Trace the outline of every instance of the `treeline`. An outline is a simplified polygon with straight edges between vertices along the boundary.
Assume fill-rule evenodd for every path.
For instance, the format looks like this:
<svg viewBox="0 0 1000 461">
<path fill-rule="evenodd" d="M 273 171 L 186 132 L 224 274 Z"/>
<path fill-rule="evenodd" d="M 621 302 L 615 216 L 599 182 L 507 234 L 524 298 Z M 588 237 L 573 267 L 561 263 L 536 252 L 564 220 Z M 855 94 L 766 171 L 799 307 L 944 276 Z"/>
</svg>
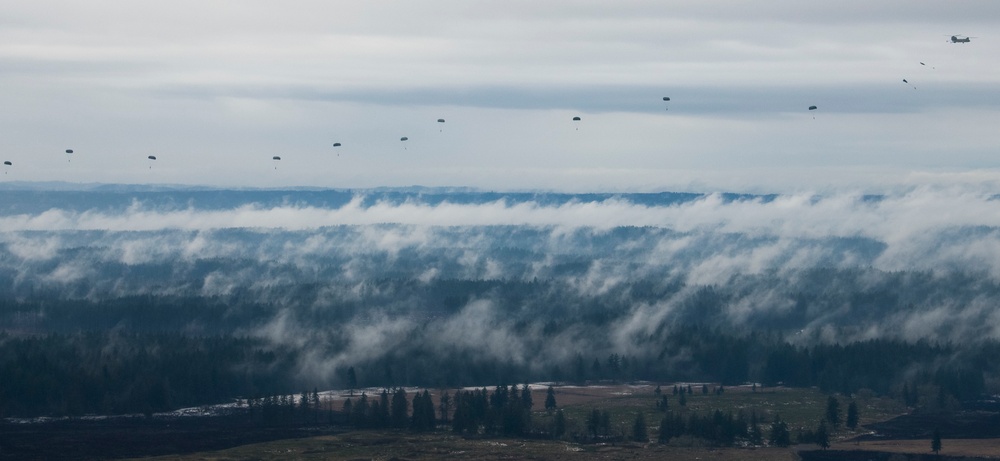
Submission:
<svg viewBox="0 0 1000 461">
<path fill-rule="evenodd" d="M 141 333 L 113 332 L 16 336 L 0 333 L 0 416 L 18 416 L 147 413 L 271 394 L 292 394 L 303 388 L 394 388 L 398 387 L 453 388 L 482 385 L 487 382 L 564 382 L 693 381 L 729 384 L 760 382 L 766 385 L 817 386 L 826 391 L 849 394 L 862 389 L 897 397 L 911 406 L 949 408 L 993 389 L 986 386 L 1000 374 L 1000 344 L 993 342 L 964 347 L 956 345 L 877 340 L 840 345 L 793 346 L 769 334 L 732 335 L 705 328 L 689 327 L 666 333 L 657 341 L 647 341 L 643 355 L 604 354 L 584 351 L 566 361 L 555 360 L 543 346 L 530 363 L 517 363 L 433 343 L 405 344 L 387 350 L 376 358 L 328 370 L 329 380 L 313 383 L 298 373 L 306 357 L 302 349 L 275 345 L 259 338 L 231 336 L 195 336 L 172 333 Z M 475 411 L 472 425 L 501 424 Z M 466 397 L 454 396 L 454 409 Z"/>
<path fill-rule="evenodd" d="M 226 402 L 237 396 L 246 396 L 289 390 L 295 356 L 295 352 L 269 346 L 256 339 L 229 336 L 195 337 L 176 334 L 146 334 L 108 332 L 19 337 L 0 333 L 0 417 L 18 416 L 151 413 L 198 405 Z"/>
<path fill-rule="evenodd" d="M 369 398 L 365 392 L 356 398 L 348 398 L 343 404 L 342 413 L 346 419 L 346 423 L 356 428 L 363 429 L 383 429 L 390 428 L 401 429 L 408 428 L 415 431 L 426 431 L 435 429 L 438 421 L 434 404 L 429 392 L 425 390 L 414 394 L 412 402 L 412 416 L 410 412 L 410 407 L 405 390 L 401 388 L 396 388 L 391 392 L 384 388 L 377 398 Z M 441 407 L 442 417 L 446 419 L 449 409 L 449 398 L 446 392 L 441 398 Z M 329 413 L 331 422 L 337 420 L 331 407 Z"/>
</svg>

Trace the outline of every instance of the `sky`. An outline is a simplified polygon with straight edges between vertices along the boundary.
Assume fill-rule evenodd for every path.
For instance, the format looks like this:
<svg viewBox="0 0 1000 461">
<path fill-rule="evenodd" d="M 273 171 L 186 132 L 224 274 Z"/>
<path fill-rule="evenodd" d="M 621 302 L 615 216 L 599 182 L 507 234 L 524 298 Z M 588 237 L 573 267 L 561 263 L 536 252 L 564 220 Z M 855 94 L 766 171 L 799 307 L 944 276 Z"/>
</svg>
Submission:
<svg viewBox="0 0 1000 461">
<path fill-rule="evenodd" d="M 996 191 L 1000 178 L 1000 36 L 1000 3 L 994 0 L 942 1 L 908 0 L 823 2 L 710 0 L 706 1 L 391 1 L 107 1 L 5 1 L 0 18 L 0 157 L 7 162 L 0 182 L 39 181 L 278 188 L 291 187 L 468 186 L 491 190 L 656 191 L 783 193 L 846 191 L 881 193 L 926 186 Z M 973 37 L 970 43 L 950 44 L 953 33 Z"/>
</svg>

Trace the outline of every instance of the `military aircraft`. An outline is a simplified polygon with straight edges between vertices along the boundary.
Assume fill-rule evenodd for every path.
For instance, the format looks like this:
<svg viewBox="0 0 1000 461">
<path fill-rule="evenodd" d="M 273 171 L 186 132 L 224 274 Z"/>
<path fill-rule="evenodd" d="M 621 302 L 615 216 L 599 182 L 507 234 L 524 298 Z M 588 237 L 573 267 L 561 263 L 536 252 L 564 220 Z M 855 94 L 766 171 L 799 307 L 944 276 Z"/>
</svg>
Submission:
<svg viewBox="0 0 1000 461">
<path fill-rule="evenodd" d="M 967 43 L 971 42 L 971 38 L 978 38 L 976 37 L 971 37 L 960 35 L 953 35 L 950 37 L 951 43 Z"/>
</svg>

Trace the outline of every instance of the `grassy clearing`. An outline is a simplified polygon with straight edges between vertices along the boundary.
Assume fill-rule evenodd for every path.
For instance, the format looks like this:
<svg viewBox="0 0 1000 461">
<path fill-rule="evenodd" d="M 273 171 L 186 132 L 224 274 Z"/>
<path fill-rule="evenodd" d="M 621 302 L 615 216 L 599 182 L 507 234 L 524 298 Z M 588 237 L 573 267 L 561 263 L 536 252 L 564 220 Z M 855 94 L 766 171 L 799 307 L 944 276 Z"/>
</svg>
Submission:
<svg viewBox="0 0 1000 461">
<path fill-rule="evenodd" d="M 383 431 L 358 431 L 340 435 L 288 440 L 243 446 L 215 452 L 148 458 L 160 460 L 266 460 L 289 459 L 316 460 L 404 459 L 411 460 L 456 459 L 498 460 L 505 459 L 605 459 L 750 460 L 786 460 L 794 458 L 794 449 L 764 448 L 719 448 L 701 445 L 700 441 L 688 438 L 676 439 L 666 446 L 656 443 L 578 444 L 562 441 L 507 439 L 465 439 L 443 431 L 431 434 Z M 755 410 L 762 421 L 762 429 L 767 433 L 766 421 L 771 421 L 776 413 L 789 424 L 793 437 L 798 427 L 814 429 L 825 414 L 827 395 L 816 389 L 769 388 L 752 392 L 750 388 L 740 387 L 727 388 L 723 395 L 701 394 L 701 386 L 691 386 L 696 391 L 687 398 L 687 406 L 679 406 L 677 396 L 670 394 L 672 386 L 662 386 L 672 411 L 709 413 L 716 410 L 749 413 Z M 664 414 L 656 409 L 655 385 L 627 385 L 579 387 L 556 387 L 556 401 L 567 417 L 569 432 L 584 432 L 587 415 L 595 408 L 610 413 L 612 432 L 629 435 L 637 412 L 645 414 L 651 440 L 656 440 L 659 423 Z M 871 397 L 857 397 L 862 423 L 885 420 L 905 412 L 905 408 L 890 400 Z M 551 424 L 552 415 L 538 410 L 533 416 L 533 425 L 544 428 Z M 843 440 L 855 434 L 842 427 L 833 433 L 833 440 Z M 532 392 L 536 410 L 544 405 L 544 390 Z M 841 398 L 840 406 L 844 415 L 851 399 Z"/>
<path fill-rule="evenodd" d="M 944 439 L 942 443 L 941 455 L 953 457 L 971 457 L 1000 459 L 1000 439 Z M 857 450 L 867 450 L 893 453 L 930 455 L 931 439 L 918 440 L 891 440 L 862 442 L 858 444 L 852 443 L 837 443 L 830 447 L 833 449 L 846 451 Z"/>
<path fill-rule="evenodd" d="M 302 460 L 424 460 L 473 459 L 485 461 L 518 459 L 571 460 L 597 459 L 614 460 L 655 460 L 666 459 L 679 460 L 762 461 L 791 459 L 792 453 L 789 449 L 718 449 L 691 447 L 671 447 L 652 444 L 576 445 L 564 442 L 509 439 L 470 440 L 444 433 L 421 435 L 379 432 L 353 432 L 344 435 L 282 441 L 252 445 L 214 452 L 152 458 L 146 460 L 209 461 L 257 460 L 262 461 L 295 459 Z"/>
</svg>

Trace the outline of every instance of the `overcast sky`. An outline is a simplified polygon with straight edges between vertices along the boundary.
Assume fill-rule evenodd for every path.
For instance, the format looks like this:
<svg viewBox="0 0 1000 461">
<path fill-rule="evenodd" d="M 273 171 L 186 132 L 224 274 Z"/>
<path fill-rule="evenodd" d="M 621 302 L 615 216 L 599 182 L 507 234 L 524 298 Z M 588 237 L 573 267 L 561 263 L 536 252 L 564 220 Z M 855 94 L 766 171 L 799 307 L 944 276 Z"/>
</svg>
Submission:
<svg viewBox="0 0 1000 461">
<path fill-rule="evenodd" d="M 694 1 L 287 1 L 12 1 L 0 7 L 0 157 L 11 162 L 0 181 L 44 181 L 268 187 L 472 186 L 496 190 L 818 192 L 847 189 L 874 192 L 926 184 L 998 189 L 1000 178 L 1000 2 L 923 0 L 813 2 L 720 0 Z M 951 34 L 972 35 L 972 43 L 950 44 Z"/>
</svg>

